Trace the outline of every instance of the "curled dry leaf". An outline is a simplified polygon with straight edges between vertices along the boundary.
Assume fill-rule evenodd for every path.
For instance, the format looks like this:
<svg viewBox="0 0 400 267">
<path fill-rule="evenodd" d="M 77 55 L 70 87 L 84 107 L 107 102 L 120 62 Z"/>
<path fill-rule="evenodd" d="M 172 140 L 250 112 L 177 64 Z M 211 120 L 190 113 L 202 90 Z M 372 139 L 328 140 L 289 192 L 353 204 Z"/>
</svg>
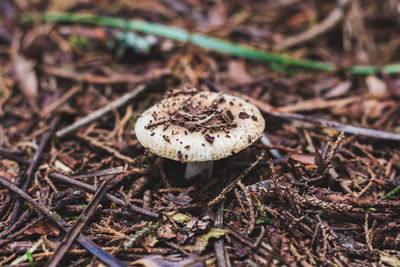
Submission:
<svg viewBox="0 0 400 267">
<path fill-rule="evenodd" d="M 380 260 L 385 263 L 389 265 L 394 267 L 396 266 L 400 266 L 400 260 L 397 256 L 393 255 L 391 255 L 383 251 L 380 251 Z"/>
<path fill-rule="evenodd" d="M 386 109 L 396 105 L 396 103 L 391 101 L 386 101 L 382 102 L 375 99 L 370 99 L 372 100 L 368 100 L 364 101 L 363 106 L 363 116 L 368 119 L 377 119 L 381 117 L 385 110 Z"/>
<path fill-rule="evenodd" d="M 159 255 L 153 255 L 147 256 L 132 263 L 135 265 L 139 265 L 147 267 L 179 267 L 183 266 L 192 267 L 201 267 L 205 266 L 204 262 L 202 261 L 191 264 L 189 263 L 199 257 L 197 254 L 194 254 L 189 257 L 183 260 L 179 261 L 174 260 L 165 258 Z"/>
<path fill-rule="evenodd" d="M 168 223 L 168 224 L 163 225 L 157 229 L 157 237 L 161 239 L 171 239 L 176 237 L 176 235 L 173 230 L 172 228 L 172 224 Z"/>
<path fill-rule="evenodd" d="M 38 82 L 36 74 L 34 70 L 34 64 L 21 55 L 17 55 L 14 59 L 14 69 L 17 82 L 18 80 L 18 85 L 20 89 L 23 93 L 27 99 L 32 108 L 37 108 L 38 88 Z"/>
<path fill-rule="evenodd" d="M 315 155 L 299 154 L 293 154 L 289 156 L 291 157 L 290 158 L 303 164 L 308 165 L 315 165 Z"/>
<path fill-rule="evenodd" d="M 191 217 L 185 214 L 174 211 L 170 212 L 166 212 L 165 214 L 171 218 L 171 219 L 177 223 L 182 224 L 192 219 L 191 218 Z"/>
<path fill-rule="evenodd" d="M 159 241 L 155 235 L 149 235 L 144 239 L 144 243 L 143 244 L 147 247 L 153 248 Z"/>
<path fill-rule="evenodd" d="M 229 231 L 224 229 L 212 228 L 211 227 L 210 231 L 205 234 L 201 235 L 197 237 L 195 243 L 184 246 L 184 248 L 190 251 L 192 251 L 201 252 L 205 250 L 211 238 L 219 238 L 229 233 Z"/>
<path fill-rule="evenodd" d="M 81 161 L 77 160 L 69 155 L 67 154 L 63 154 L 59 156 L 61 162 L 62 162 L 70 168 L 73 169 L 77 168 L 80 162 Z"/>
<path fill-rule="evenodd" d="M 325 95 L 326 98 L 333 98 L 343 96 L 347 94 L 351 88 L 352 84 L 353 83 L 349 80 L 347 80 L 345 81 L 340 83 L 327 92 Z"/>
<path fill-rule="evenodd" d="M 19 171 L 20 173 L 20 168 L 17 162 L 11 160 L 5 159 L 4 159 L 0 161 L 0 176 L 6 179 L 12 181 L 16 176 L 17 178 Z"/>
<path fill-rule="evenodd" d="M 66 174 L 70 174 L 73 173 L 73 170 L 66 165 L 62 162 L 58 160 L 55 160 L 54 165 L 55 168 L 60 171 Z"/>
<path fill-rule="evenodd" d="M 41 234 L 39 235 L 47 234 L 51 236 L 59 236 L 60 232 L 60 230 L 50 223 L 45 221 L 40 221 L 34 225 L 23 232 L 26 235 Z"/>
<path fill-rule="evenodd" d="M 377 77 L 373 75 L 371 75 L 367 77 L 365 81 L 368 88 L 368 91 L 374 96 L 379 97 L 383 97 L 388 95 L 388 89 L 386 83 Z"/>
<path fill-rule="evenodd" d="M 175 196 L 170 193 L 169 192 L 167 196 L 168 200 L 169 200 L 175 204 L 185 206 L 183 205 L 188 205 L 192 200 L 193 199 L 189 196 L 189 192 L 193 189 L 193 187 L 189 187 L 189 188 L 182 192 L 177 196 Z"/>
<path fill-rule="evenodd" d="M 229 78 L 236 82 L 242 83 L 250 81 L 254 79 L 247 73 L 245 65 L 243 61 L 235 60 L 231 60 L 228 65 L 228 72 Z"/>
</svg>

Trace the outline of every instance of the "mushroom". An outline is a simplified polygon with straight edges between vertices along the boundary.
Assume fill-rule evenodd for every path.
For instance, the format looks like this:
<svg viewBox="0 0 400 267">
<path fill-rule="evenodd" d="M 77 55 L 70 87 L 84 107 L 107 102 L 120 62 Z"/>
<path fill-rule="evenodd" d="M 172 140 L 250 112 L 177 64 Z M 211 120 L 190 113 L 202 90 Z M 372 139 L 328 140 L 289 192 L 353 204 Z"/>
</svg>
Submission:
<svg viewBox="0 0 400 267">
<path fill-rule="evenodd" d="M 191 89 L 169 91 L 161 102 L 151 107 L 140 116 L 135 125 L 135 131 L 139 142 L 151 152 L 159 156 L 182 162 L 187 162 L 184 178 L 188 179 L 208 170 L 208 176 L 211 177 L 213 161 L 221 159 L 237 153 L 258 140 L 264 131 L 265 121 L 257 107 L 240 98 L 226 94 L 202 91 L 193 88 Z"/>
</svg>

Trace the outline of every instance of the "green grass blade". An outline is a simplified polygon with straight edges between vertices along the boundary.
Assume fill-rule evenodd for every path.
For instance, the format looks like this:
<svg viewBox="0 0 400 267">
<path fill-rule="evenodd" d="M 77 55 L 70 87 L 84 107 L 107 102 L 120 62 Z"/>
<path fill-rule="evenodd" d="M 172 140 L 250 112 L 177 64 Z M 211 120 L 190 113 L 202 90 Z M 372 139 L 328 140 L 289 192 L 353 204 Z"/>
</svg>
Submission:
<svg viewBox="0 0 400 267">
<path fill-rule="evenodd" d="M 385 195 L 382 199 L 383 200 L 384 200 L 392 196 L 398 192 L 400 191 L 400 185 L 398 186 L 394 189 Z"/>
<path fill-rule="evenodd" d="M 239 56 L 250 59 L 257 60 L 269 63 L 273 62 L 283 64 L 287 66 L 293 66 L 320 70 L 331 71 L 335 70 L 335 66 L 333 64 L 296 59 L 278 54 L 269 53 L 264 51 L 258 50 L 204 35 L 202 34 L 190 34 L 185 30 L 180 28 L 154 23 L 137 20 L 130 20 L 126 21 L 121 19 L 102 16 L 96 16 L 88 14 L 60 13 L 45 13 L 43 16 L 44 21 L 61 22 L 87 23 L 121 28 L 129 30 L 138 31 L 183 42 L 190 42 L 195 45 L 201 47 L 231 55 Z"/>
<path fill-rule="evenodd" d="M 33 257 L 30 251 L 28 249 L 25 254 L 31 266 L 32 267 L 36 266 L 34 264 L 34 262 Z"/>
<path fill-rule="evenodd" d="M 190 34 L 186 30 L 181 28 L 154 23 L 138 20 L 125 20 L 117 18 L 78 13 L 50 13 L 44 13 L 41 17 L 44 21 L 51 22 L 83 23 L 114 27 L 129 30 L 142 32 L 183 42 L 190 42 L 195 45 L 204 48 L 223 53 L 237 56 L 268 63 L 279 63 L 286 67 L 291 66 L 326 71 L 334 71 L 338 68 L 333 64 L 308 60 L 298 59 L 280 54 L 272 53 L 237 44 L 232 42 L 225 41 L 205 35 L 196 33 Z M 352 66 L 347 69 L 350 73 L 370 75 L 378 73 L 378 69 L 373 66 Z M 387 74 L 400 73 L 400 64 L 393 64 L 382 67 L 382 71 Z M 23 21 L 31 21 L 39 19 L 32 14 L 25 14 L 22 18 Z"/>
<path fill-rule="evenodd" d="M 352 73 L 361 74 L 370 75 L 378 73 L 378 68 L 377 68 L 374 66 L 366 66 L 361 65 L 357 66 L 353 66 L 349 68 L 349 71 Z M 391 65 L 386 65 L 382 67 L 381 71 L 387 74 L 391 74 L 400 73 L 400 64 L 389 64 Z"/>
</svg>

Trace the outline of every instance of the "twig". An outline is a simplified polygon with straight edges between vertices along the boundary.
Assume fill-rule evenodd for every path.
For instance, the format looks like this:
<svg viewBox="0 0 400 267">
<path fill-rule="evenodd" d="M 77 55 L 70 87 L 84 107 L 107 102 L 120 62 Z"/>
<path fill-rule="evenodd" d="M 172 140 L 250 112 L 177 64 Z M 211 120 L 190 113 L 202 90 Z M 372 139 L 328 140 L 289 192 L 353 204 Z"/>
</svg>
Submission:
<svg viewBox="0 0 400 267">
<path fill-rule="evenodd" d="M 121 74 L 112 76 L 104 76 L 96 75 L 92 74 L 75 72 L 71 70 L 67 70 L 63 68 L 59 68 L 47 65 L 41 65 L 40 69 L 44 72 L 48 74 L 81 82 L 85 82 L 99 84 L 111 84 L 126 83 L 135 84 L 140 83 L 158 78 L 162 76 L 170 74 L 172 72 L 168 69 L 155 69 L 144 75 L 138 76 L 130 74 L 128 75 Z"/>
<path fill-rule="evenodd" d="M 232 190 L 236 186 L 237 182 L 241 181 L 259 162 L 265 154 L 264 150 L 255 162 L 254 162 L 246 169 L 233 181 L 221 191 L 221 193 L 211 201 L 208 204 L 209 207 L 217 203 L 222 200 L 223 197 Z"/>
<path fill-rule="evenodd" d="M 60 119 L 60 116 L 55 116 L 57 117 L 54 117 L 50 125 L 50 130 L 45 133 L 42 137 L 38 148 L 35 153 L 33 158 L 28 168 L 26 176 L 26 179 L 21 189 L 24 191 L 26 191 L 31 183 L 34 176 L 34 173 L 38 167 L 40 158 L 43 152 L 51 138 L 57 126 Z M 9 222 L 8 228 L 12 228 L 10 227 L 17 221 L 21 204 L 20 199 L 16 199 L 13 209 L 12 214 L 12 216 Z"/>
<path fill-rule="evenodd" d="M 179 246 L 179 245 L 172 242 L 170 242 L 166 241 L 165 243 L 176 250 L 182 253 L 182 255 L 186 256 L 190 256 L 191 254 L 191 253 Z"/>
<path fill-rule="evenodd" d="M 322 22 L 307 30 L 306 31 L 291 37 L 289 37 L 275 47 L 277 50 L 281 50 L 310 41 L 327 32 L 336 26 L 343 18 L 347 11 L 349 6 L 350 6 L 351 0 L 338 0 L 338 4 Z"/>
<path fill-rule="evenodd" d="M 327 100 L 322 98 L 318 98 L 307 100 L 302 100 L 296 103 L 290 105 L 279 107 L 279 111 L 283 113 L 293 113 L 302 112 L 313 111 L 335 107 L 344 107 L 354 103 L 358 103 L 368 98 L 359 95 L 357 96 L 352 96 L 343 98 L 335 99 L 331 99 Z"/>
<path fill-rule="evenodd" d="M 118 167 L 106 169 L 98 170 L 91 172 L 88 173 L 71 176 L 70 178 L 75 180 L 79 180 L 83 178 L 97 177 L 102 176 L 110 175 L 123 173 L 124 171 L 124 167 L 122 166 L 120 166 Z"/>
<path fill-rule="evenodd" d="M 4 238 L 0 239 L 0 246 L 1 246 L 12 241 L 13 240 L 17 237 L 23 234 L 24 234 L 25 231 L 30 228 L 43 219 L 42 215 L 41 217 L 40 215 L 39 217 L 32 220 L 22 228 L 18 231 L 10 235 L 6 238 Z"/>
<path fill-rule="evenodd" d="M 117 158 L 118 158 L 129 163 L 134 163 L 137 161 L 136 160 L 132 158 L 122 154 L 116 150 L 108 146 L 107 146 L 93 138 L 85 135 L 83 134 L 77 134 L 77 136 L 85 141 L 94 146 L 104 150 L 108 152 Z M 145 171 L 145 169 L 141 169 L 144 171 Z"/>
<path fill-rule="evenodd" d="M 230 235 L 231 235 L 237 239 L 244 244 L 249 246 L 250 248 L 255 242 L 255 241 L 248 237 L 243 235 L 240 233 L 235 229 L 229 225 L 225 223 L 224 224 L 224 229 L 228 230 Z M 263 256 L 267 256 L 271 253 L 268 250 L 263 247 L 260 247 L 260 246 L 256 248 L 259 253 L 263 254 Z M 209 215 L 211 219 L 215 221 L 216 215 L 215 213 L 210 210 L 208 210 L 207 213 L 207 215 Z"/>
<path fill-rule="evenodd" d="M 81 89 L 81 86 L 80 85 L 76 85 L 72 87 L 66 92 L 66 93 L 59 98 L 57 99 L 47 106 L 41 111 L 39 116 L 42 117 L 42 118 L 47 116 L 57 109 L 60 106 L 73 96 L 76 93 Z"/>
<path fill-rule="evenodd" d="M 27 173 L 27 179 L 25 183 L 22 188 L 22 190 L 26 190 L 31 182 L 33 178 L 34 173 L 36 170 L 39 164 L 39 160 L 45 148 L 50 140 L 60 120 L 60 116 L 56 116 L 52 121 L 50 125 L 50 130 L 45 133 L 42 138 L 39 146 L 36 152 L 35 153 L 31 163 L 29 166 Z"/>
<path fill-rule="evenodd" d="M 64 238 L 64 241 L 59 245 L 47 264 L 48 267 L 56 267 L 60 262 L 75 240 L 79 235 L 81 231 L 85 226 L 88 222 L 90 218 L 94 215 L 96 209 L 108 189 L 107 184 L 112 179 L 108 179 L 103 181 L 96 192 L 92 199 L 86 208 L 79 217 L 79 218 L 73 227 L 69 230 L 67 234 Z"/>
<path fill-rule="evenodd" d="M 13 224 L 11 228 L 7 228 L 7 229 L 0 233 L 0 244 L 3 237 L 4 237 L 13 232 L 17 229 L 23 224 L 26 223 L 31 215 L 31 211 L 30 210 L 26 210 L 19 218 L 17 222 L 14 224 Z"/>
<path fill-rule="evenodd" d="M 19 163 L 27 165 L 31 163 L 30 162 L 29 160 L 19 156 L 19 155 L 16 154 L 5 150 L 1 148 L 0 149 L 0 156 L 13 160 Z"/>
<path fill-rule="evenodd" d="M 261 242 L 265 234 L 265 228 L 262 224 L 261 229 L 261 231 L 259 236 L 258 236 L 256 240 L 252 246 L 252 248 L 257 248 L 258 246 Z"/>
<path fill-rule="evenodd" d="M 44 241 L 43 236 L 32 246 L 32 247 L 27 250 L 30 253 L 32 253 L 37 250 Z M 28 258 L 27 254 L 23 254 L 23 255 L 16 259 L 11 263 L 11 265 L 18 266 L 18 264 L 22 263 L 22 262 L 27 260 Z"/>
<path fill-rule="evenodd" d="M 56 132 L 56 136 L 59 138 L 64 136 L 76 130 L 81 127 L 86 125 L 102 117 L 106 114 L 124 105 L 129 101 L 133 99 L 147 88 L 143 85 L 139 85 L 132 91 L 124 95 L 108 104 L 104 107 L 93 112 L 83 118 L 80 119 L 69 126 Z"/>
<path fill-rule="evenodd" d="M 5 193 L 5 198 L 3 198 L 0 204 L 0 219 L 1 221 L 5 221 L 6 220 L 2 217 L 7 215 L 6 212 L 7 212 L 10 205 L 12 201 L 12 197 L 10 193 Z"/>
<path fill-rule="evenodd" d="M 116 197 L 110 193 L 106 193 L 105 197 L 111 201 L 112 201 L 124 207 L 126 207 L 132 210 L 132 211 L 140 213 L 144 215 L 156 218 L 160 217 L 159 216 L 159 214 L 144 209 L 132 204 L 127 203 L 121 199 Z M 90 192 L 94 192 L 96 191 L 96 187 L 87 184 L 83 182 L 72 179 L 69 177 L 65 175 L 58 173 L 54 173 L 50 176 L 58 180 L 77 186 L 82 188 Z"/>
<path fill-rule="evenodd" d="M 264 112 L 272 116 L 287 119 L 309 122 L 331 128 L 351 134 L 365 136 L 379 139 L 388 140 L 400 141 L 400 134 L 396 133 L 372 129 L 363 127 L 359 127 L 340 123 L 333 121 L 315 117 L 301 114 L 293 113 L 293 114 L 281 112 L 279 108 L 273 107 L 263 102 L 245 95 L 235 92 L 230 91 L 230 93 L 249 100 L 249 102 L 255 105 L 260 108 Z"/>
<path fill-rule="evenodd" d="M 360 135 L 380 139 L 389 140 L 400 141 L 400 134 L 385 131 L 377 130 L 361 127 L 354 126 L 324 119 L 300 114 L 287 114 L 276 112 L 270 112 L 271 115 L 278 117 L 289 119 L 293 119 L 301 121 L 311 122 L 332 128 L 337 130 L 356 135 Z"/>
<path fill-rule="evenodd" d="M 226 248 L 224 244 L 224 240 L 221 238 L 214 242 L 214 247 L 216 255 L 217 261 L 219 267 L 229 267 L 232 265 L 231 264 Z M 223 210 L 224 202 L 221 202 L 220 206 L 217 211 L 214 223 L 214 227 L 216 228 L 223 229 Z"/>
<path fill-rule="evenodd" d="M 42 206 L 32 198 L 26 193 L 14 185 L 4 178 L 0 177 L 0 184 L 17 194 L 32 206 L 38 214 L 44 215 L 51 220 L 61 229 L 66 233 L 70 227 L 67 222 L 62 219 L 59 215 Z M 91 240 L 82 234 L 80 234 L 76 240 L 90 252 L 104 262 L 112 266 L 125 266 L 125 265 L 91 241 Z"/>
</svg>

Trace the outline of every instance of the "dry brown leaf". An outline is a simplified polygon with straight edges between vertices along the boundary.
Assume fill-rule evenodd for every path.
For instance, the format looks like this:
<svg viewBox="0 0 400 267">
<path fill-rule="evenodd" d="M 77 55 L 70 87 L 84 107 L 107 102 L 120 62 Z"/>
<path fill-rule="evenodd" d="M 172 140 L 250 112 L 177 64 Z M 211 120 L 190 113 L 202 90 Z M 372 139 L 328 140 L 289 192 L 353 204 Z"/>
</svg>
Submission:
<svg viewBox="0 0 400 267">
<path fill-rule="evenodd" d="M 13 178 L 17 177 L 20 171 L 20 167 L 19 167 L 18 163 L 12 160 L 4 159 L 3 158 L 0 162 L 0 176 L 7 179 L 11 181 Z"/>
<path fill-rule="evenodd" d="M 176 235 L 172 229 L 172 224 L 168 224 L 170 223 L 163 225 L 157 229 L 157 237 L 161 239 L 171 239 L 176 237 Z"/>
<path fill-rule="evenodd" d="M 73 169 L 77 168 L 77 167 L 80 162 L 81 161 L 77 160 L 70 156 L 66 154 L 63 154 L 59 156 L 61 162 L 62 162 L 70 168 Z"/>
<path fill-rule="evenodd" d="M 315 157 L 314 155 L 298 154 L 293 154 L 289 156 L 291 157 L 290 158 L 303 164 L 310 165 L 315 165 Z"/>
<path fill-rule="evenodd" d="M 23 93 L 27 99 L 32 108 L 37 109 L 38 87 L 38 82 L 36 74 L 34 70 L 34 64 L 21 55 L 17 55 L 14 59 L 14 68 L 16 79 L 17 79 L 19 88 Z"/>
<path fill-rule="evenodd" d="M 396 267 L 394 266 L 400 266 L 400 260 L 397 256 L 388 254 L 388 253 L 384 251 L 380 251 L 380 260 L 390 266 Z"/>
<path fill-rule="evenodd" d="M 349 91 L 352 85 L 352 83 L 350 80 L 346 80 L 346 81 L 340 83 L 327 92 L 325 95 L 326 98 L 333 98 L 342 96 L 346 95 Z"/>
<path fill-rule="evenodd" d="M 201 252 L 205 250 L 208 245 L 211 238 L 219 238 L 229 233 L 228 230 L 216 228 L 212 228 L 206 233 L 196 237 L 196 240 L 194 244 L 189 244 L 184 246 L 184 248 L 190 251 L 194 251 Z"/>
<path fill-rule="evenodd" d="M 175 196 L 170 193 L 167 194 L 167 198 L 173 203 L 179 205 L 188 205 L 193 199 L 189 196 L 189 192 L 193 190 L 193 187 L 189 187 L 189 188 L 182 192 L 177 196 Z"/>
<path fill-rule="evenodd" d="M 388 89 L 386 83 L 377 77 L 372 75 L 371 75 L 367 77 L 365 81 L 368 88 L 369 94 L 370 92 L 373 96 L 380 97 L 384 97 L 388 95 Z"/>
<path fill-rule="evenodd" d="M 328 100 L 320 98 L 315 98 L 315 99 L 299 101 L 299 102 L 282 107 L 280 107 L 280 112 L 291 113 L 306 111 L 310 111 L 314 110 L 330 108 L 335 109 L 341 109 L 348 105 L 359 102 L 364 98 L 360 96 L 353 96 L 339 99 L 334 99 Z"/>
<path fill-rule="evenodd" d="M 228 74 L 230 79 L 234 81 L 239 83 L 243 83 L 251 81 L 253 78 L 247 73 L 244 62 L 237 60 L 231 60 L 228 65 Z"/>
<path fill-rule="evenodd" d="M 376 119 L 380 117 L 383 114 L 384 110 L 392 105 L 389 101 L 382 102 L 375 99 L 370 99 L 372 100 L 367 100 L 363 103 L 364 113 L 364 117 L 368 119 Z"/>
<path fill-rule="evenodd" d="M 40 221 L 34 225 L 26 230 L 24 232 L 25 235 L 29 235 L 38 234 L 42 235 L 47 234 L 51 236 L 59 236 L 60 232 L 61 231 L 49 222 L 44 221 Z"/>
</svg>

